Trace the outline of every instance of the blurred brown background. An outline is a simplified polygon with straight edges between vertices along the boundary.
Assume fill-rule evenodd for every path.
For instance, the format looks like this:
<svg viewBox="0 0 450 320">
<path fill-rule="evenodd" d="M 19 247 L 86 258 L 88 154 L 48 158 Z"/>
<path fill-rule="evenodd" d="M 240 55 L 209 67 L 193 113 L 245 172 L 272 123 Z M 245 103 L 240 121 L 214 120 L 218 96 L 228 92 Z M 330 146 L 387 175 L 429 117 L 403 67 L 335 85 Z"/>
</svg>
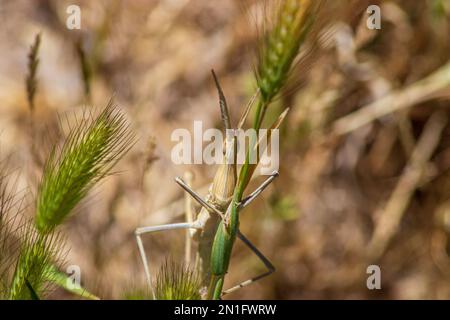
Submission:
<svg viewBox="0 0 450 320">
<path fill-rule="evenodd" d="M 450 259 L 449 255 L 450 209 L 450 126 L 447 122 L 450 92 L 450 66 L 446 64 L 450 56 L 450 0 L 388 1 L 333 1 L 347 11 L 305 66 L 300 65 L 292 77 L 300 81 L 271 107 L 268 116 L 274 118 L 285 105 L 293 107 L 281 132 L 280 178 L 242 214 L 241 228 L 278 269 L 272 276 L 232 294 L 228 298 L 283 299 L 385 299 L 450 298 Z M 112 1 L 0 0 L 0 144 L 2 157 L 10 156 L 12 166 L 20 172 L 20 188 L 28 187 L 31 195 L 35 192 L 48 144 L 47 131 L 57 123 L 57 115 L 77 114 L 88 108 L 103 108 L 114 92 L 116 102 L 128 116 L 139 141 L 116 169 L 118 173 L 102 183 L 66 224 L 64 232 L 68 237 L 67 265 L 73 264 L 81 266 L 83 286 L 105 299 L 138 297 L 145 288 L 144 275 L 133 234 L 137 226 L 183 221 L 183 194 L 172 178 L 189 170 L 194 173 L 194 188 L 204 191 L 216 167 L 204 165 L 179 166 L 172 164 L 170 133 L 177 128 L 191 128 L 194 120 L 204 120 L 204 127 L 220 126 L 217 97 L 209 71 L 213 67 L 220 77 L 235 123 L 254 89 L 255 50 L 260 32 L 256 18 L 264 6 L 264 1 L 153 0 Z M 27 51 L 38 31 L 42 34 L 35 109 L 32 115 L 27 104 L 24 80 L 27 70 Z M 184 234 L 174 233 L 146 237 L 146 245 L 156 265 L 169 256 L 181 259 Z M 227 278 L 228 286 L 255 275 L 263 270 L 261 263 L 238 242 Z M 366 7 L 375 3 L 381 6 L 382 30 L 368 30 Z M 382 290 L 368 290 L 366 269 L 371 263 L 381 266 Z M 81 30 L 66 29 L 67 5 L 76 4 L 81 7 Z M 83 81 L 82 61 L 89 66 L 89 91 Z M 76 298 L 58 289 L 51 298 Z"/>
</svg>

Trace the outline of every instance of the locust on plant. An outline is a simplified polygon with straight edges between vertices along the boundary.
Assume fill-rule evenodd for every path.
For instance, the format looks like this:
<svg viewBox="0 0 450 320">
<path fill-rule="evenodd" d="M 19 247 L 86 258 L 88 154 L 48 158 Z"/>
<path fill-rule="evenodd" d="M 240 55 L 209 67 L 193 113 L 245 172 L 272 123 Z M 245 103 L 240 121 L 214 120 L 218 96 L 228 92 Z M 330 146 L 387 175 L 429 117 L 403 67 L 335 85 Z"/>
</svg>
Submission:
<svg viewBox="0 0 450 320">
<path fill-rule="evenodd" d="M 214 253 L 213 244 L 219 225 L 224 225 L 228 228 L 233 226 L 233 234 L 245 244 L 263 263 L 268 270 L 261 275 L 245 281 L 221 293 L 221 295 L 229 293 L 271 274 L 275 269 L 273 265 L 239 230 L 239 225 L 230 226 L 231 210 L 231 202 L 237 182 L 237 139 L 236 134 L 229 134 L 232 130 L 227 103 L 223 92 L 214 71 L 212 72 L 219 97 L 219 102 L 222 121 L 226 132 L 223 151 L 224 155 L 224 163 L 218 167 L 208 194 L 204 199 L 179 177 L 175 178 L 176 182 L 201 205 L 201 209 L 195 218 L 187 212 L 187 222 L 140 227 L 135 232 L 137 243 L 144 267 L 146 278 L 154 299 L 156 299 L 155 291 L 153 287 L 149 264 L 142 239 L 143 234 L 179 229 L 188 229 L 191 238 L 198 242 L 198 248 L 195 265 L 197 271 L 202 276 L 205 287 L 209 284 L 213 277 L 217 277 L 217 270 L 226 270 L 229 262 L 222 260 L 222 253 Z M 240 210 L 250 204 L 279 174 L 275 170 L 258 188 L 239 203 Z M 247 104 L 237 126 L 237 130 L 242 128 L 251 108 L 259 94 L 258 90 Z M 286 115 L 287 109 L 273 125 L 271 129 L 277 129 Z M 190 245 L 186 245 L 186 250 L 190 250 Z M 254 146 L 255 151 L 258 147 L 258 142 Z"/>
</svg>

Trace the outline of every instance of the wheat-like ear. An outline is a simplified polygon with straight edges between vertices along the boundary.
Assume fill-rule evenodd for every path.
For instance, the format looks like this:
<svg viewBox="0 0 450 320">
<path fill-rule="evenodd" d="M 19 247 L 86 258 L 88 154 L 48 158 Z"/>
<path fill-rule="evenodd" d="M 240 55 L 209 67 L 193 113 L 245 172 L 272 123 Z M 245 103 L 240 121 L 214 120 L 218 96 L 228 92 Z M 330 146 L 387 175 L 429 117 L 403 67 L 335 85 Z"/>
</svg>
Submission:
<svg viewBox="0 0 450 320">
<path fill-rule="evenodd" d="M 46 163 L 42 179 L 38 190 L 36 216 L 36 226 L 40 232 L 47 232 L 52 230 L 68 216 L 72 210 L 87 194 L 94 184 L 109 174 L 113 167 L 131 147 L 135 139 L 123 114 L 119 112 L 111 100 L 103 111 L 95 118 L 91 115 L 79 122 L 71 130 L 64 144 L 60 149 L 54 148 Z"/>
<path fill-rule="evenodd" d="M 276 7 L 274 20 L 272 28 L 267 29 L 261 39 L 258 65 L 256 71 L 257 84 L 261 94 L 261 98 L 256 113 L 255 122 L 254 127 L 259 128 L 262 122 L 267 106 L 280 91 L 287 81 L 289 74 L 299 50 L 310 30 L 319 8 L 323 1 L 321 0 L 285 0 L 280 3 L 276 3 Z"/>
<path fill-rule="evenodd" d="M 36 92 L 37 84 L 37 69 L 39 64 L 39 60 L 38 56 L 41 39 L 41 35 L 39 32 L 35 37 L 33 45 L 31 45 L 30 50 L 28 56 L 28 73 L 25 80 L 26 86 L 27 98 L 30 110 L 33 111 L 34 109 L 34 97 Z"/>
<path fill-rule="evenodd" d="M 200 291 L 201 287 L 201 282 L 199 277 L 196 272 L 192 270 L 188 267 L 170 260 L 166 260 L 161 267 L 156 277 L 155 294 L 156 299 L 161 300 L 201 300 L 201 295 Z"/>
</svg>

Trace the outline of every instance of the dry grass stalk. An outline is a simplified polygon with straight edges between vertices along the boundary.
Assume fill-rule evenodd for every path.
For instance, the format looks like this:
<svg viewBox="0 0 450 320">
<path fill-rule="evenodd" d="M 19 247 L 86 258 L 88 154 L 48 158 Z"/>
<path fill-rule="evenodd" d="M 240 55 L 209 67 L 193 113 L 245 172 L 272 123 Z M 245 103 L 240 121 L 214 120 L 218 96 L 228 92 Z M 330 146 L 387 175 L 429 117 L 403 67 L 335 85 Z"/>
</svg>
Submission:
<svg viewBox="0 0 450 320">
<path fill-rule="evenodd" d="M 426 124 L 422 134 L 413 151 L 412 155 L 386 205 L 382 211 L 378 220 L 371 240 L 368 246 L 368 256 L 372 259 L 377 259 L 383 254 L 390 241 L 397 231 L 402 218 L 414 193 L 421 181 L 423 174 L 426 169 L 428 162 L 440 141 L 441 135 L 447 123 L 446 115 L 441 112 L 437 111 L 430 118 Z"/>
<path fill-rule="evenodd" d="M 379 118 L 400 110 L 407 108 L 424 101 L 438 97 L 442 94 L 447 95 L 446 90 L 450 89 L 450 63 L 448 63 L 427 77 L 414 83 L 403 89 L 392 93 L 348 115 L 336 120 L 332 128 L 332 132 L 338 135 L 343 135 L 348 133 L 370 123 Z"/>
</svg>

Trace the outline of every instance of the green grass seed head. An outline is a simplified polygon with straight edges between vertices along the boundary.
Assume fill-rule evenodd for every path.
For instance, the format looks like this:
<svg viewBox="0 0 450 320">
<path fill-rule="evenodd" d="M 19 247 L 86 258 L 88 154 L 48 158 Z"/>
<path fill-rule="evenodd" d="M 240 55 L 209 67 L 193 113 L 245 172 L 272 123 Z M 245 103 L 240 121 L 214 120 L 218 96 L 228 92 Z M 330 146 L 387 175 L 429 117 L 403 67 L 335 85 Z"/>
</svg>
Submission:
<svg viewBox="0 0 450 320">
<path fill-rule="evenodd" d="M 256 74 L 257 85 L 261 92 L 261 98 L 256 112 L 255 125 L 257 128 L 261 123 L 267 106 L 280 91 L 289 77 L 289 73 L 298 54 L 299 50 L 310 30 L 319 8 L 322 1 L 302 0 L 286 0 L 277 4 L 272 28 L 265 30 L 265 34 L 261 39 L 259 58 Z"/>
<path fill-rule="evenodd" d="M 134 137 L 130 130 L 123 114 L 118 111 L 111 100 L 107 107 L 95 119 L 91 116 L 75 126 L 70 132 L 68 137 L 61 149 L 54 149 L 46 163 L 42 180 L 38 191 L 37 204 L 36 225 L 39 231 L 44 232 L 50 231 L 63 222 L 73 209 L 87 194 L 94 184 L 109 174 L 112 168 L 133 145 Z"/>
<path fill-rule="evenodd" d="M 201 295 L 200 291 L 201 287 L 201 282 L 199 277 L 196 272 L 192 270 L 188 267 L 172 261 L 166 261 L 161 267 L 156 277 L 155 294 L 156 299 L 161 300 L 201 300 Z"/>
</svg>

